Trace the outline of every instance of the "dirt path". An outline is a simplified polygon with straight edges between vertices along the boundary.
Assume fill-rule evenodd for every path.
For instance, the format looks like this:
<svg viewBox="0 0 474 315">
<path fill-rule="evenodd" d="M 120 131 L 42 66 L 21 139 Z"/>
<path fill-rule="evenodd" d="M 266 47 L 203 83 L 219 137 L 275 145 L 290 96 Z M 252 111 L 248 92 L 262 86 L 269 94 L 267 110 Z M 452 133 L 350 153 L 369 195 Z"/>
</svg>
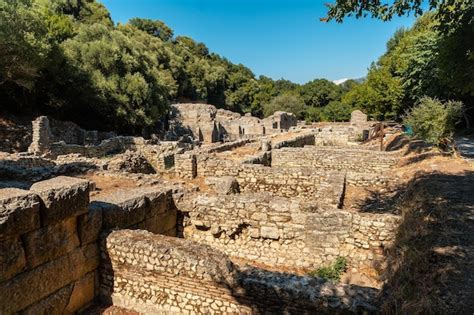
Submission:
<svg viewBox="0 0 474 315">
<path fill-rule="evenodd" d="M 389 249 L 388 271 L 382 301 L 382 312 L 394 312 L 399 313 L 474 314 L 474 168 L 460 159 L 437 157 L 400 169 L 411 173 L 415 168 L 419 170 L 414 179 L 403 185 L 405 187 L 404 200 L 399 206 L 404 218 L 397 232 L 397 236 L 393 247 Z"/>
</svg>

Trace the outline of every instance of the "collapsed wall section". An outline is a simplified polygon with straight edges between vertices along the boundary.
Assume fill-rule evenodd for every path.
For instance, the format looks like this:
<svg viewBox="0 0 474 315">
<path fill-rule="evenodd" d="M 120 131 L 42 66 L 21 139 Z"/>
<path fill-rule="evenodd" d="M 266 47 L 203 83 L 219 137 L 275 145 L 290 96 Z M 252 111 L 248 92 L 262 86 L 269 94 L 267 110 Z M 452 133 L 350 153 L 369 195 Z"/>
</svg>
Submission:
<svg viewBox="0 0 474 315">
<path fill-rule="evenodd" d="M 101 292 L 105 299 L 109 299 L 114 305 L 142 313 L 219 314 L 237 313 L 242 314 L 256 314 L 268 312 L 284 313 L 347 312 L 368 312 L 375 311 L 375 307 L 371 303 L 378 290 L 350 285 L 338 285 L 315 278 L 276 273 L 258 269 L 240 270 L 223 254 L 209 247 L 185 240 L 156 235 L 142 231 L 134 231 L 122 230 L 111 233 L 103 242 L 102 251 L 108 262 L 101 271 L 110 276 L 111 281 L 102 283 Z"/>
</svg>

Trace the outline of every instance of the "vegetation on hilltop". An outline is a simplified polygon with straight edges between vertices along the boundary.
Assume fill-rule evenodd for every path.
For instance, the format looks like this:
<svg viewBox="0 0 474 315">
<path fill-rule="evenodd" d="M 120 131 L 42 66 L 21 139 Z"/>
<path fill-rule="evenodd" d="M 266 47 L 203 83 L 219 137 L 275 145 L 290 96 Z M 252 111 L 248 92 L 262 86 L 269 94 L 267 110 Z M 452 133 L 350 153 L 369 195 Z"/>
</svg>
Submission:
<svg viewBox="0 0 474 315">
<path fill-rule="evenodd" d="M 465 105 L 463 112 L 467 118 L 474 93 L 474 70 L 472 8 L 467 2 L 450 15 L 449 23 L 443 6 L 444 15 L 428 13 L 422 16 L 412 28 L 398 30 L 387 44 L 387 51 L 370 68 L 366 79 L 361 83 L 351 80 L 339 85 L 324 79 L 317 79 L 304 84 L 297 84 L 284 79 L 276 80 L 263 76 L 256 77 L 249 68 L 232 62 L 208 50 L 205 45 L 185 36 L 175 36 L 174 31 L 161 21 L 133 18 L 126 25 L 114 24 L 106 8 L 94 0 L 0 0 L 0 98 L 2 106 L 7 111 L 19 113 L 49 114 L 61 119 L 74 121 L 86 128 L 111 129 L 129 133 L 139 133 L 142 129 L 157 126 L 172 101 L 199 101 L 242 113 L 250 112 L 254 115 L 261 117 L 277 110 L 290 111 L 309 121 L 327 120 L 334 121 L 348 119 L 351 110 L 360 109 L 377 119 L 398 119 L 423 96 L 435 97 L 441 100 L 462 101 Z M 343 14 L 332 7 L 329 12 L 337 19 Z"/>
</svg>

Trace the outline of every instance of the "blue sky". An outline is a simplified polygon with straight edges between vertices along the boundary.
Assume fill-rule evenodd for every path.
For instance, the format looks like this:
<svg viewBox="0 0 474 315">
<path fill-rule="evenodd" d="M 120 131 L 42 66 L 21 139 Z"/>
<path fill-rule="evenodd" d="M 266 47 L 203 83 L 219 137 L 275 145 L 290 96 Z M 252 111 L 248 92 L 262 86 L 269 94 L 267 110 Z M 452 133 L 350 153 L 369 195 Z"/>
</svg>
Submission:
<svg viewBox="0 0 474 315">
<path fill-rule="evenodd" d="M 333 0 L 100 0 L 109 10 L 114 21 L 124 23 L 132 17 L 138 17 L 162 20 L 174 30 L 175 35 L 187 35 L 198 41 L 205 43 L 210 50 L 226 57 L 234 63 L 241 63 L 249 67 L 257 75 L 265 75 L 275 79 L 284 78 L 299 83 L 303 83 L 316 78 L 326 78 L 332 80 L 344 78 L 359 78 L 365 76 L 370 63 L 378 58 L 385 50 L 385 44 L 398 27 L 413 25 L 414 17 L 397 18 L 385 23 L 371 19 L 347 19 L 341 24 L 334 22 L 326 23 L 320 22 L 319 18 L 325 16 L 326 10 L 324 3 Z"/>
</svg>

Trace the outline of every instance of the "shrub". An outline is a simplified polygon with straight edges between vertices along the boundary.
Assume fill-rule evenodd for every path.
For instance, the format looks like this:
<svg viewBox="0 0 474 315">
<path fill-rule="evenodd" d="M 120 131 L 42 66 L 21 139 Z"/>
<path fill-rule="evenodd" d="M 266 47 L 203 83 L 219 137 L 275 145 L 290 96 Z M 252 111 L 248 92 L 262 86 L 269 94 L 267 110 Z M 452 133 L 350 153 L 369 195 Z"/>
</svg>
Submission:
<svg viewBox="0 0 474 315">
<path fill-rule="evenodd" d="M 413 129 L 414 135 L 429 143 L 437 145 L 443 144 L 453 136 L 456 124 L 458 123 L 461 117 L 462 103 L 457 101 L 451 101 L 443 102 L 435 98 L 423 97 L 419 102 L 407 115 L 404 120 L 404 123 Z"/>
<path fill-rule="evenodd" d="M 315 270 L 308 273 L 308 275 L 313 276 L 317 276 L 328 280 L 335 281 L 339 281 L 342 273 L 346 271 L 347 269 L 347 265 L 348 263 L 346 258 L 344 257 L 338 257 L 335 262 L 331 265 L 326 267 L 321 267 Z"/>
</svg>

